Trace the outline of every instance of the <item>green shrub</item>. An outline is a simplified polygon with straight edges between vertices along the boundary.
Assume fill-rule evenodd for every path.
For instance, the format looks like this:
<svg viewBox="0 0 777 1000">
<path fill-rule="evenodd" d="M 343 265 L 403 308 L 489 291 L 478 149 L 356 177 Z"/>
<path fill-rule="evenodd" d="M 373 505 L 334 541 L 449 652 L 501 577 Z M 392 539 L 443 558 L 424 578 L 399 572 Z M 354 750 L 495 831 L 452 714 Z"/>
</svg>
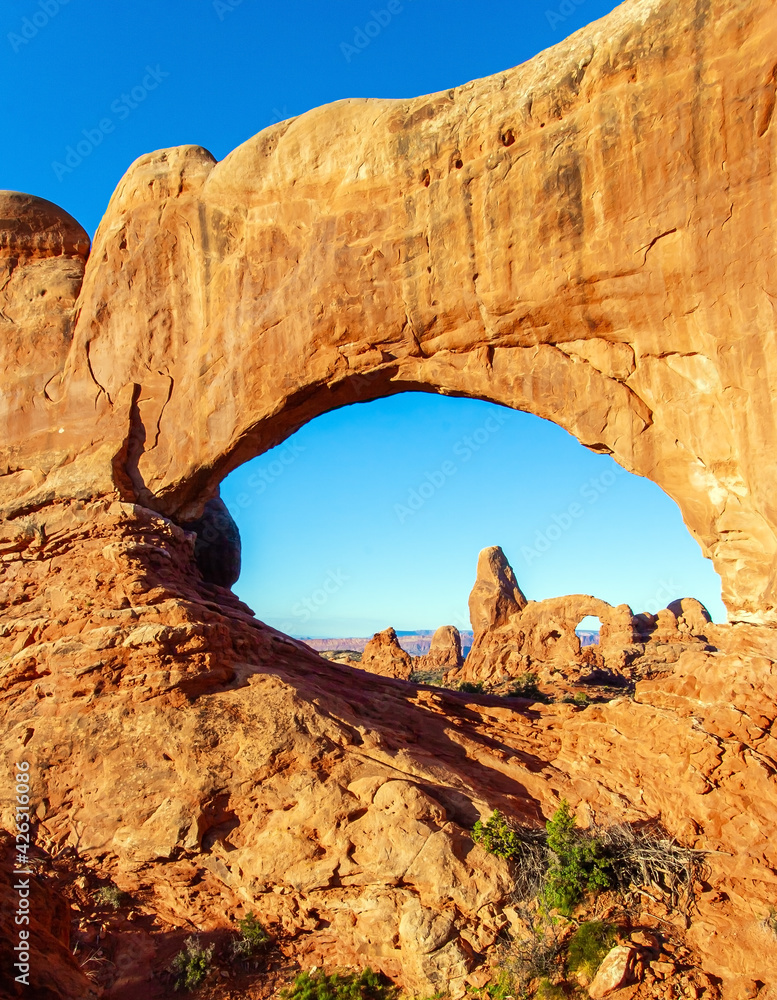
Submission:
<svg viewBox="0 0 777 1000">
<path fill-rule="evenodd" d="M 547 823 L 547 846 L 554 856 L 547 874 L 544 896 L 548 904 L 566 915 L 570 914 L 574 906 L 589 892 L 598 892 L 608 888 L 611 884 L 609 860 L 604 856 L 599 840 L 578 829 L 566 800 L 562 800 L 559 808 Z"/>
<path fill-rule="evenodd" d="M 550 697 L 539 689 L 538 684 L 538 677 L 536 673 L 532 672 L 525 672 L 518 677 L 506 696 L 513 697 L 523 698 L 540 702 L 547 703 L 551 701 Z"/>
<path fill-rule="evenodd" d="M 522 900 L 538 894 L 546 906 L 556 909 L 568 916 L 574 907 L 588 892 L 595 893 L 611 887 L 613 883 L 610 858 L 606 854 L 598 837 L 593 836 L 577 827 L 567 802 L 563 800 L 551 819 L 546 823 L 546 834 L 512 827 L 505 816 L 497 809 L 485 823 L 478 819 L 472 831 L 472 839 L 487 851 L 512 863 L 516 884 L 516 896 Z"/>
<path fill-rule="evenodd" d="M 239 937 L 233 939 L 231 947 L 233 958 L 237 960 L 247 960 L 263 950 L 270 944 L 271 936 L 252 911 L 246 917 L 238 921 Z"/>
<path fill-rule="evenodd" d="M 536 1000 L 565 1000 L 566 994 L 562 986 L 552 983 L 547 977 L 540 980 L 535 993 Z"/>
<path fill-rule="evenodd" d="M 458 691 L 464 693 L 479 694 L 484 692 L 484 687 L 482 682 L 473 683 L 464 681 L 458 685 Z"/>
<path fill-rule="evenodd" d="M 571 973 L 583 972 L 590 980 L 594 977 L 603 959 L 615 944 L 616 938 L 614 926 L 600 921 L 590 921 L 581 924 L 576 931 L 570 941 L 568 951 L 568 968 Z"/>
<path fill-rule="evenodd" d="M 672 840 L 658 824 L 637 828 L 628 824 L 616 824 L 587 831 L 578 828 L 566 800 L 562 802 L 543 830 L 514 825 L 496 808 L 486 822 L 476 821 L 471 834 L 473 841 L 489 852 L 509 862 L 514 881 L 513 894 L 516 901 L 536 900 L 541 910 L 555 909 L 567 917 L 585 895 L 609 889 L 620 892 L 632 892 L 636 887 L 647 886 L 662 892 L 671 908 L 689 916 L 695 904 L 696 885 L 708 877 L 705 852 L 683 847 Z M 777 910 L 772 910 L 762 921 L 777 937 Z"/>
<path fill-rule="evenodd" d="M 124 895 L 115 885 L 110 885 L 98 888 L 93 895 L 93 899 L 98 906 L 108 906 L 117 911 L 121 906 Z"/>
<path fill-rule="evenodd" d="M 489 819 L 484 823 L 478 819 L 471 833 L 473 841 L 489 852 L 510 862 L 514 881 L 514 895 L 517 900 L 526 900 L 536 897 L 541 891 L 544 884 L 550 857 L 546 844 L 546 835 L 544 831 L 524 827 L 514 828 L 499 810 L 495 809 Z"/>
<path fill-rule="evenodd" d="M 566 695 L 562 700 L 563 703 L 576 705 L 577 707 L 584 708 L 591 704 L 591 698 L 586 694 L 582 692 L 578 692 L 573 695 Z"/>
<path fill-rule="evenodd" d="M 501 969 L 498 974 L 495 981 L 488 983 L 484 989 L 490 1000 L 505 1000 L 513 995 L 515 987 L 514 978 L 506 969 Z"/>
<path fill-rule="evenodd" d="M 514 859 L 518 851 L 519 838 L 517 833 L 509 824 L 506 817 L 496 808 L 484 825 L 480 819 L 475 823 L 472 832 L 472 840 L 490 853 L 507 860 Z"/>
<path fill-rule="evenodd" d="M 397 989 L 386 982 L 381 975 L 368 968 L 358 973 L 334 973 L 327 975 L 321 968 L 310 973 L 304 972 L 299 973 L 292 984 L 280 993 L 284 1000 L 395 1000 Z"/>
<path fill-rule="evenodd" d="M 445 671 L 420 670 L 412 672 L 409 678 L 410 683 L 421 684 L 432 686 L 442 686 Z"/>
<path fill-rule="evenodd" d="M 493 979 L 481 987 L 467 986 L 467 995 L 485 1000 L 514 1000 L 515 988 L 515 978 L 506 968 L 501 968 Z M 440 1000 L 441 994 L 429 1000 Z"/>
<path fill-rule="evenodd" d="M 206 948 L 201 947 L 199 940 L 195 935 L 186 939 L 184 943 L 184 949 L 177 954 L 173 960 L 170 969 L 176 977 L 175 990 L 185 989 L 190 990 L 196 989 L 205 978 L 210 970 L 210 963 L 214 950 L 213 944 Z"/>
</svg>

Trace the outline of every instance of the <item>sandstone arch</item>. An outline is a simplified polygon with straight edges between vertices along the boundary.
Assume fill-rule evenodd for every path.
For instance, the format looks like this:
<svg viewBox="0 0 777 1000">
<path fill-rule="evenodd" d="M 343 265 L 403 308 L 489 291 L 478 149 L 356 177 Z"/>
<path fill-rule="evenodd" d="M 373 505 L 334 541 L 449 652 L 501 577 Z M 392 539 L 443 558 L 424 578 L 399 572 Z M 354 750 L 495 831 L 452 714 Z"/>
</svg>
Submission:
<svg viewBox="0 0 777 1000">
<path fill-rule="evenodd" d="M 354 677 L 257 621 L 231 593 L 195 572 L 195 538 L 179 526 L 197 520 L 224 473 L 330 406 L 410 388 L 481 396 L 547 416 L 667 489 L 721 572 L 731 615 L 774 622 L 774 111 L 777 23 L 766 0 L 635 0 L 523 67 L 442 95 L 406 102 L 345 102 L 269 129 L 219 164 L 194 147 L 146 156 L 130 170 L 111 203 L 88 261 L 83 231 L 65 212 L 25 195 L 0 200 L 0 348 L 4 374 L 0 447 L 0 696 L 3 712 L 0 748 L 8 765 L 28 754 L 44 826 L 55 849 L 69 843 L 94 861 L 109 853 L 126 884 L 164 863 L 165 904 L 178 927 L 198 916 L 194 884 L 216 899 L 219 919 L 250 898 L 305 946 L 309 962 L 347 964 L 368 958 L 421 996 L 453 983 L 463 996 L 474 941 L 480 954 L 496 942 L 511 889 L 506 866 L 482 853 L 462 864 L 473 818 L 498 805 L 536 825 L 564 798 L 614 822 L 661 819 L 674 837 L 706 851 L 713 871 L 686 940 L 735 995 L 748 995 L 777 960 L 777 945 L 760 923 L 773 901 L 775 852 L 774 629 L 741 625 L 711 626 L 690 602 L 636 622 L 652 635 L 703 632 L 715 646 L 688 641 L 668 677 L 639 682 L 635 698 L 587 708 L 539 705 L 532 714 L 369 676 Z M 444 911 L 455 937 L 429 953 L 426 930 Z M 212 855 L 207 842 L 235 815 L 234 851 Z M 366 912 L 352 893 L 367 885 L 379 908 Z M 412 932 L 386 953 L 400 920 Z M 455 886 L 455 900 L 441 900 L 440 885 Z"/>
<path fill-rule="evenodd" d="M 773 454 L 777 443 L 773 363 L 767 345 L 774 343 L 774 56 L 777 32 L 770 0 L 736 4 L 712 0 L 694 9 L 673 0 L 629 3 L 523 66 L 456 89 L 410 101 L 347 100 L 270 127 L 218 163 L 199 146 L 179 147 L 141 157 L 120 183 L 98 230 L 76 307 L 61 303 L 73 335 L 67 358 L 56 357 L 43 398 L 28 399 L 38 433 L 30 437 L 30 420 L 14 421 L 2 453 L 2 500 L 11 515 L 53 496 L 120 494 L 182 521 L 194 520 L 230 469 L 281 441 L 310 418 L 336 406 L 411 389 L 481 397 L 555 420 L 591 449 L 610 453 L 626 469 L 653 479 L 679 504 L 687 525 L 720 573 L 730 618 L 774 622 L 777 590 Z M 703 63 L 706 85 L 695 85 Z"/>
<path fill-rule="evenodd" d="M 551 661 L 568 662 L 579 658 L 581 645 L 575 629 L 581 619 L 589 615 L 599 617 L 601 624 L 600 640 L 597 649 L 605 666 L 620 669 L 625 663 L 624 650 L 635 641 L 634 619 L 631 608 L 625 604 L 615 607 L 600 599 L 589 595 L 575 594 L 528 602 L 516 613 L 476 635 L 459 679 L 496 683 L 519 675 L 537 663 L 543 664 Z"/>
</svg>

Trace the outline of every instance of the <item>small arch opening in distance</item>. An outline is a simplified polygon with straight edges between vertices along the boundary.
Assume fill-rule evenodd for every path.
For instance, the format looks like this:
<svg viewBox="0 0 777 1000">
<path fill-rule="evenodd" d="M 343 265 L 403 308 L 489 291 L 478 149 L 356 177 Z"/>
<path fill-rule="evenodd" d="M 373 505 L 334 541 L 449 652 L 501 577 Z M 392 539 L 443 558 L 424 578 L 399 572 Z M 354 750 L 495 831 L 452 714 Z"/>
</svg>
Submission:
<svg viewBox="0 0 777 1000">
<path fill-rule="evenodd" d="M 587 615 L 576 625 L 575 632 L 580 641 L 581 648 L 591 645 L 598 645 L 600 641 L 600 636 L 601 622 L 598 616 Z"/>
</svg>

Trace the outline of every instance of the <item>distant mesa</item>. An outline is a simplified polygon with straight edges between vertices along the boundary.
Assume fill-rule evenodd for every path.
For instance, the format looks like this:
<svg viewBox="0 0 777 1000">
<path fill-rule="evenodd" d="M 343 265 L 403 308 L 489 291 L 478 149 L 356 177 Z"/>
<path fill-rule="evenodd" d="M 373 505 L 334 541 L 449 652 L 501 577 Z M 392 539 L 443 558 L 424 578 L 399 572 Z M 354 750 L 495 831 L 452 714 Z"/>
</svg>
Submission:
<svg viewBox="0 0 777 1000">
<path fill-rule="evenodd" d="M 371 636 L 326 638 L 302 636 L 296 637 L 316 651 L 323 654 L 347 651 L 362 653 Z M 401 630 L 395 629 L 400 646 L 413 657 L 422 657 L 430 651 L 435 633 L 434 629 Z M 458 630 L 460 639 L 462 656 L 466 655 L 472 644 L 473 634 L 471 630 Z"/>
</svg>

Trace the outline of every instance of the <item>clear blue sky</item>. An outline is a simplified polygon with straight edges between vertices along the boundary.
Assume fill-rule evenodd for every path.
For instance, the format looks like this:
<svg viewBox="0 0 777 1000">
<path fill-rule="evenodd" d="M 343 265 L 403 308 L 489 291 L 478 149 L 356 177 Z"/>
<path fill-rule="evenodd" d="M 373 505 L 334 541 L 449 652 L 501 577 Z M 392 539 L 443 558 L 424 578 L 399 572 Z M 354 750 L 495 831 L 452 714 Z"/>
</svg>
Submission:
<svg viewBox="0 0 777 1000">
<path fill-rule="evenodd" d="M 244 570 L 236 590 L 265 620 L 297 635 L 363 635 L 391 624 L 400 629 L 466 623 L 466 601 L 481 546 L 502 544 L 528 597 L 584 592 L 651 611 L 679 596 L 697 595 L 719 621 L 724 618 L 718 578 L 684 527 L 676 506 L 653 484 L 622 472 L 610 459 L 590 453 L 560 429 L 539 419 L 476 401 L 409 394 L 337 411 L 312 422 L 279 448 L 237 471 L 223 484 L 223 494 L 240 526 L 244 542 Z M 116 185 L 133 159 L 151 150 L 186 143 L 202 144 L 219 158 L 270 123 L 347 96 L 401 98 L 434 92 L 517 65 L 616 6 L 606 0 L 471 3 L 424 0 L 297 2 L 278 4 L 252 0 L 133 0 L 119 4 L 96 0 L 7 0 L 2 9 L 0 126 L 5 152 L 0 165 L 0 188 L 22 190 L 50 199 L 71 212 L 92 235 Z"/>
</svg>

